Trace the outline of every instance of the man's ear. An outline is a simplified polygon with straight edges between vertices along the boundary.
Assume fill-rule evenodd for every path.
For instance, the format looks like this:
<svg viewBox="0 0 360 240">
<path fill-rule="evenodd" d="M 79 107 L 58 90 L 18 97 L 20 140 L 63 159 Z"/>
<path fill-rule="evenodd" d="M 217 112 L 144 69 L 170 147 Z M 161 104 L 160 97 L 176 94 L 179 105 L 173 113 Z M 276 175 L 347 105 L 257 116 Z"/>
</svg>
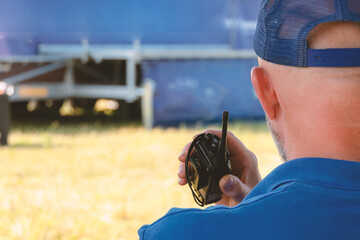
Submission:
<svg viewBox="0 0 360 240">
<path fill-rule="evenodd" d="M 277 109 L 279 105 L 278 99 L 273 87 L 272 82 L 268 74 L 264 68 L 258 67 L 254 67 L 251 72 L 251 80 L 259 100 L 267 116 L 270 120 L 272 120 L 276 117 Z"/>
</svg>

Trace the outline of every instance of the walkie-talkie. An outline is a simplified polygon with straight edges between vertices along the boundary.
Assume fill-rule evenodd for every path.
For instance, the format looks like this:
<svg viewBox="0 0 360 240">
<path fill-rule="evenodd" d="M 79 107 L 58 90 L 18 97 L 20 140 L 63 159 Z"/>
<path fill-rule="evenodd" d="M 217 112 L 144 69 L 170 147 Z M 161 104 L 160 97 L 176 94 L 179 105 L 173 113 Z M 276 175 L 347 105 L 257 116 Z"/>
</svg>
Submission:
<svg viewBox="0 0 360 240">
<path fill-rule="evenodd" d="M 229 153 L 226 147 L 227 126 L 229 117 L 229 113 L 224 110 L 222 117 L 222 134 L 221 139 L 217 136 L 211 133 L 204 133 L 197 136 L 191 144 L 185 161 L 185 168 L 186 178 L 196 203 L 201 206 L 219 201 L 222 197 L 222 191 L 220 190 L 219 183 L 220 179 L 225 175 L 230 173 L 231 169 L 231 165 L 229 159 Z"/>
</svg>

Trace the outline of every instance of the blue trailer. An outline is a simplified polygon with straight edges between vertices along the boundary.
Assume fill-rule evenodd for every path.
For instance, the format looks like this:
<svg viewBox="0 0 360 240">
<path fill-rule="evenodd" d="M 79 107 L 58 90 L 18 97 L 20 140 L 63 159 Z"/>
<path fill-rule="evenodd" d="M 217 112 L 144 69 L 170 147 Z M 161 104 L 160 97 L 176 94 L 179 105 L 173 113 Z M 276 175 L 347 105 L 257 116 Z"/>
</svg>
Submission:
<svg viewBox="0 0 360 240">
<path fill-rule="evenodd" d="M 210 120 L 219 119 L 224 108 L 229 109 L 234 117 L 262 117 L 263 113 L 250 85 L 249 74 L 251 67 L 256 64 L 256 57 L 252 49 L 253 34 L 256 26 L 256 16 L 261 0 L 180 0 L 171 1 L 163 0 L 146 1 L 142 0 L 83 1 L 1 0 L 0 17 L 0 92 L 7 95 L 10 102 L 53 99 L 84 98 L 98 98 L 121 99 L 130 103 L 140 99 L 142 103 L 142 117 L 145 126 L 149 128 L 156 124 L 174 123 L 183 121 Z M 100 64 L 104 62 L 113 62 L 113 75 L 97 71 L 93 63 Z M 88 78 L 80 82 L 77 78 L 79 71 Z M 121 73 L 124 77 L 124 81 L 119 80 Z"/>
</svg>

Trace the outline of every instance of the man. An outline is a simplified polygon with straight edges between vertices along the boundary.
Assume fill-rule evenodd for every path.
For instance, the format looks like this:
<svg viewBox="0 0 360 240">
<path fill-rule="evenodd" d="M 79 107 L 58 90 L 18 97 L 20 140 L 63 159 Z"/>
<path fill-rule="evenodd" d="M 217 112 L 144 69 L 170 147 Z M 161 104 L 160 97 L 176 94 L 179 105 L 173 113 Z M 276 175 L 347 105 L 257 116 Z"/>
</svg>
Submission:
<svg viewBox="0 0 360 240">
<path fill-rule="evenodd" d="M 253 85 L 267 117 L 269 127 L 282 157 L 285 162 L 261 181 L 256 158 L 233 134 L 228 134 L 228 147 L 233 168 L 232 175 L 226 175 L 221 179 L 219 184 L 223 192 L 223 198 L 217 205 L 204 210 L 194 209 L 172 209 L 160 220 L 139 230 L 140 239 L 360 239 L 360 61 L 360 1 L 353 0 L 264 0 L 261 6 L 255 38 L 255 50 L 259 57 L 259 66 L 252 69 L 251 78 Z M 179 185 L 185 185 L 184 162 L 189 144 L 180 155 Z M 219 135 L 221 131 L 213 130 L 206 130 Z"/>
</svg>

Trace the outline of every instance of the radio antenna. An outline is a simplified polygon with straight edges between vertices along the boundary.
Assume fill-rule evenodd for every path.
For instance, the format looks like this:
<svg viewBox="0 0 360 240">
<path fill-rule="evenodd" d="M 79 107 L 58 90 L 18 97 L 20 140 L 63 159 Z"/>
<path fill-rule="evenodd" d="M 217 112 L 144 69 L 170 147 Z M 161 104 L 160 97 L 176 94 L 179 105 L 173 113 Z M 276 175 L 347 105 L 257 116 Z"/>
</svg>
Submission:
<svg viewBox="0 0 360 240">
<path fill-rule="evenodd" d="M 228 111 L 224 111 L 222 115 L 222 133 L 221 140 L 217 154 L 217 158 L 218 162 L 219 162 L 225 159 L 226 152 L 227 146 L 226 148 L 227 136 L 227 127 L 228 123 L 229 115 Z"/>
</svg>

